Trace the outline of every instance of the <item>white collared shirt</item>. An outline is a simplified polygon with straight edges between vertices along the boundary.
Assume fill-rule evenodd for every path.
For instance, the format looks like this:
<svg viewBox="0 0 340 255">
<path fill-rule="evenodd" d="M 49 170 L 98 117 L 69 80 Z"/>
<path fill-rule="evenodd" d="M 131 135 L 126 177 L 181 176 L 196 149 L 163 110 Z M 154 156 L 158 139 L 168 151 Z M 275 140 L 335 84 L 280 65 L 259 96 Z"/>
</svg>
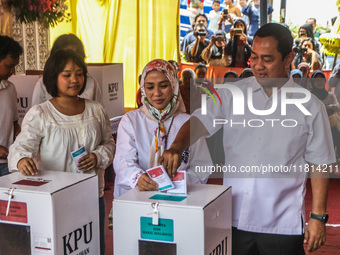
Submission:
<svg viewBox="0 0 340 255">
<path fill-rule="evenodd" d="M 264 233 L 299 235 L 303 233 L 304 219 L 305 215 L 304 204 L 306 174 L 305 167 L 307 162 L 315 164 L 329 164 L 335 161 L 334 151 L 328 118 L 323 104 L 313 94 L 309 101 L 303 105 L 312 115 L 307 116 L 295 105 L 287 105 L 287 115 L 281 116 L 281 96 L 282 88 L 300 87 L 290 78 L 278 92 L 278 100 L 277 109 L 270 115 L 259 116 L 252 113 L 247 106 L 247 87 L 251 88 L 254 108 L 260 110 L 271 109 L 274 96 L 268 97 L 263 88 L 257 81 L 255 77 L 251 77 L 233 84 L 242 90 L 245 98 L 245 115 L 233 115 L 233 98 L 231 92 L 227 89 L 218 89 L 223 105 L 216 105 L 209 99 L 207 103 L 208 115 L 201 115 L 200 109 L 196 110 L 193 115 L 199 118 L 212 136 L 219 128 L 223 127 L 223 143 L 225 154 L 225 165 L 234 166 L 237 172 L 233 174 L 226 174 L 223 183 L 227 186 L 232 186 L 233 200 L 233 226 L 245 231 Z M 264 169 L 264 166 L 285 170 L 280 170 L 271 174 L 262 175 L 261 173 L 241 172 L 251 168 Z M 223 119 L 229 122 L 224 125 L 212 125 L 214 119 Z M 289 94 L 287 99 L 292 99 L 304 97 L 303 93 Z M 263 127 L 250 127 L 253 126 L 261 126 L 263 122 Z"/>
</svg>

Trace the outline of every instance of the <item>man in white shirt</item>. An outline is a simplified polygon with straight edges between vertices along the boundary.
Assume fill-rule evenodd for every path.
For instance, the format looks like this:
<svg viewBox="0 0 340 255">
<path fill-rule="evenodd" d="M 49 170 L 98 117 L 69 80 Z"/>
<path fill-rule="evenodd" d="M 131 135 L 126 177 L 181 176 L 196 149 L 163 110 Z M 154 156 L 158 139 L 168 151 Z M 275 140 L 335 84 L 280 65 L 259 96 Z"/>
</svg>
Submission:
<svg viewBox="0 0 340 255">
<path fill-rule="evenodd" d="M 19 62 L 19 57 L 23 52 L 21 47 L 18 42 L 7 36 L 0 36 L 0 110 L 1 108 L 0 115 L 1 130 L 0 135 L 0 176 L 2 176 L 9 173 L 7 159 L 9 146 L 13 143 L 15 137 L 20 131 L 20 127 L 18 123 L 17 106 L 17 94 L 15 88 L 13 84 L 7 80 L 15 71 L 15 67 Z"/>
<path fill-rule="evenodd" d="M 328 184 L 328 165 L 334 162 L 335 158 L 328 118 L 324 107 L 320 101 L 293 81 L 288 70 L 294 55 L 292 51 L 293 39 L 289 30 L 278 24 L 271 23 L 261 27 L 255 34 L 250 62 L 254 76 L 217 91 L 222 103 L 216 107 L 210 98 L 204 108 L 209 110 L 208 114 L 201 113 L 200 109 L 195 111 L 189 122 L 183 125 L 170 149 L 164 153 L 160 161 L 168 170 L 170 175 L 174 174 L 179 164 L 178 160 L 182 150 L 201 136 L 209 137 L 223 127 L 223 143 L 225 155 L 225 165 L 235 171 L 230 171 L 225 174 L 224 185 L 232 186 L 233 194 L 233 211 L 232 226 L 233 254 L 243 255 L 250 254 L 302 254 L 316 250 L 325 242 L 326 236 L 325 224 L 328 218 L 326 207 Z M 313 198 L 312 210 L 308 226 L 304 228 L 305 220 L 304 199 L 306 178 L 310 174 Z M 190 125 L 195 127 L 189 137 Z"/>
</svg>

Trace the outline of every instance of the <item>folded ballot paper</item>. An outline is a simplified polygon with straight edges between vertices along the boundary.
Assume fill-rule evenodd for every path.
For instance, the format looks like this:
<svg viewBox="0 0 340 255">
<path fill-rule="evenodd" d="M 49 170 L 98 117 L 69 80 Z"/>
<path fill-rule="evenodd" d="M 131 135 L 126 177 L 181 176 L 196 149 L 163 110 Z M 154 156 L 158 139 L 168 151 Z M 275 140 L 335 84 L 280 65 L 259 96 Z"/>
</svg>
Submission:
<svg viewBox="0 0 340 255">
<path fill-rule="evenodd" d="M 84 156 L 88 154 L 88 153 L 85 148 L 84 146 L 83 146 L 78 149 L 72 152 L 71 151 L 71 155 L 76 166 L 78 174 L 79 173 L 83 171 L 81 170 L 77 167 L 78 163 L 78 160 L 82 158 Z"/>
<path fill-rule="evenodd" d="M 187 180 L 186 171 L 182 171 L 178 170 L 176 176 L 172 178 L 172 181 L 175 187 L 173 189 L 167 190 L 167 193 L 175 194 L 179 194 L 186 195 L 187 193 Z"/>
<path fill-rule="evenodd" d="M 167 193 L 178 194 L 185 194 L 187 193 L 186 172 L 184 171 L 177 171 L 177 173 L 175 177 L 171 180 L 169 176 L 166 171 L 162 165 L 149 169 L 147 169 L 146 172 L 150 178 L 158 184 L 158 187 L 159 191 L 167 191 Z"/>
</svg>

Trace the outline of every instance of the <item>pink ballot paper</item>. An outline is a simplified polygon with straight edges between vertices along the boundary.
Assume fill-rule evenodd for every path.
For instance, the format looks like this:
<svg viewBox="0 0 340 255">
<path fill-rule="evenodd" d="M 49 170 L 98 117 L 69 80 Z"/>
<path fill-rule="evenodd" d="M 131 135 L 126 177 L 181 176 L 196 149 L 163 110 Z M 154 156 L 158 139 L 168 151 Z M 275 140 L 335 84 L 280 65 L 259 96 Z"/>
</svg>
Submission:
<svg viewBox="0 0 340 255">
<path fill-rule="evenodd" d="M 174 185 L 171 180 L 167 173 L 162 165 L 149 169 L 147 169 L 146 172 L 150 178 L 158 184 L 158 187 L 159 191 L 164 191 L 175 188 L 174 187 Z"/>
</svg>

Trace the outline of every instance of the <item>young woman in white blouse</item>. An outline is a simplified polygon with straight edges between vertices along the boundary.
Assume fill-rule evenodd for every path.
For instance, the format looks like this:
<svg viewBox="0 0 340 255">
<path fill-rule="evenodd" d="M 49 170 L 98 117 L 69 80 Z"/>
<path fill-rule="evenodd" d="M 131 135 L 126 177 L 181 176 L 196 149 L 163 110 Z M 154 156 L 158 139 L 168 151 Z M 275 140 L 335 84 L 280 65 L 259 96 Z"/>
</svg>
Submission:
<svg viewBox="0 0 340 255">
<path fill-rule="evenodd" d="M 99 182 L 99 193 L 101 254 L 105 253 L 105 242 L 104 229 L 105 215 L 104 184 L 104 170 L 112 162 L 115 146 L 111 135 L 109 119 L 103 107 L 97 102 L 79 97 L 85 89 L 87 69 L 82 57 L 72 50 L 60 50 L 50 56 L 45 65 L 43 79 L 48 93 L 52 95 L 52 99 L 31 108 L 26 115 L 22 124 L 22 130 L 9 150 L 9 170 L 18 170 L 25 175 L 36 175 L 39 170 L 49 170 L 69 172 L 77 172 L 77 167 L 84 173 L 97 173 Z M 80 159 L 77 166 L 71 156 L 71 152 L 76 150 L 84 146 L 88 154 Z"/>
<path fill-rule="evenodd" d="M 164 151 L 169 148 L 182 125 L 189 119 L 190 115 L 186 114 L 184 104 L 179 92 L 179 83 L 176 72 L 170 63 L 164 60 L 157 59 L 148 63 L 145 67 L 142 74 L 140 85 L 143 105 L 137 110 L 131 111 L 124 115 L 118 128 L 118 132 L 114 162 L 114 168 L 116 175 L 114 193 L 115 197 L 119 196 L 136 186 L 142 191 L 151 190 L 157 190 L 157 184 L 145 174 L 145 170 L 159 165 L 158 161 Z M 186 150 L 182 156 L 182 163 L 179 169 L 183 170 L 187 170 L 189 182 L 204 183 L 207 176 L 197 176 L 195 172 L 189 170 L 189 164 L 192 166 L 196 165 L 201 166 L 212 165 L 211 159 L 206 144 L 205 139 L 201 139 L 197 143 Z"/>
</svg>

